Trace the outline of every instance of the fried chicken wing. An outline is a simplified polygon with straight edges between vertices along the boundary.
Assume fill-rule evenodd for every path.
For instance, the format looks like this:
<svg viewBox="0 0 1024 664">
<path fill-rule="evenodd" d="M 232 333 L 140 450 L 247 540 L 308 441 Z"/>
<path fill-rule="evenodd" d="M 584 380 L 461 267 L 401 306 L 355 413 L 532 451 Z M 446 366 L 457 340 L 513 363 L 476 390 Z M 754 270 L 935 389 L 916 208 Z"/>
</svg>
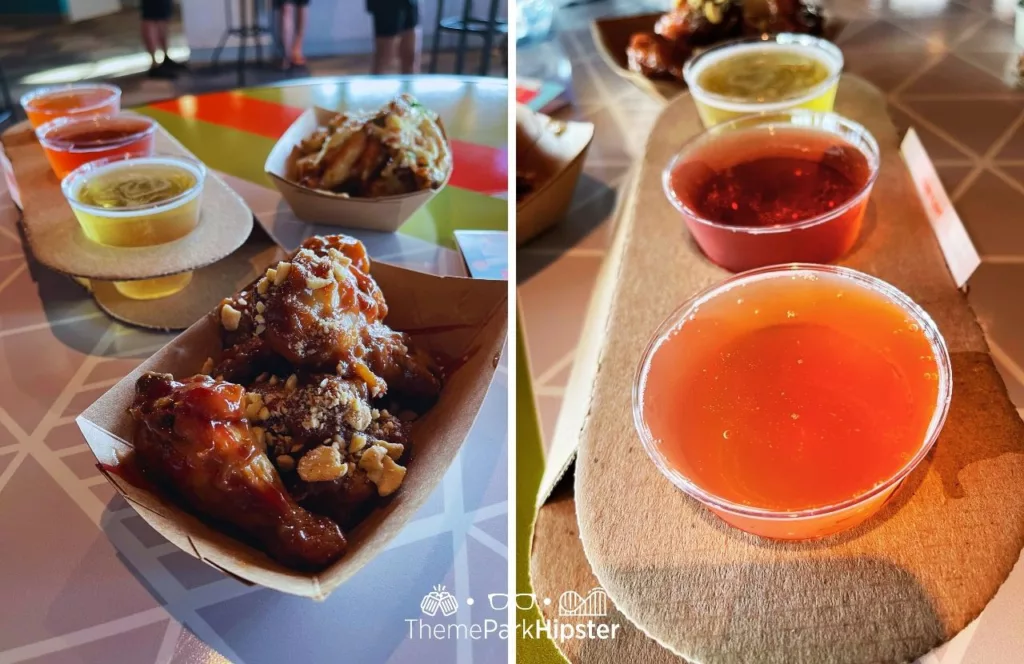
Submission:
<svg viewBox="0 0 1024 664">
<path fill-rule="evenodd" d="M 275 357 L 312 372 L 334 372 L 341 377 L 365 381 L 371 397 L 377 398 L 389 391 L 425 401 L 435 398 L 441 386 L 439 369 L 427 354 L 414 346 L 406 334 L 391 329 L 383 321 L 388 311 L 382 292 L 369 274 L 369 260 L 361 243 L 344 235 L 308 239 L 289 261 L 272 268 L 251 293 L 245 291 L 223 303 L 218 311 L 225 331 L 225 355 L 214 374 L 234 379 L 251 372 L 265 370 L 264 364 Z"/>
<path fill-rule="evenodd" d="M 322 570 L 345 552 L 346 542 L 338 525 L 327 518 L 312 514 L 299 506 L 288 493 L 263 448 L 254 437 L 246 416 L 247 402 L 244 387 L 198 375 L 180 382 L 165 374 L 146 373 L 137 381 L 135 399 L 130 412 L 136 423 L 135 450 L 143 472 L 164 485 L 168 485 L 194 509 L 203 515 L 230 524 L 254 540 L 273 557 L 284 564 L 303 570 Z"/>
<path fill-rule="evenodd" d="M 680 50 L 679 43 L 653 33 L 642 32 L 632 35 L 627 51 L 629 69 L 652 79 L 671 79 L 682 81 L 683 77 L 682 71 L 685 60 L 689 57 L 690 51 L 688 47 Z"/>
<path fill-rule="evenodd" d="M 256 398 L 248 407 L 252 413 L 261 413 L 257 438 L 262 438 L 289 491 L 304 508 L 329 517 L 344 528 L 352 527 L 360 521 L 385 497 L 397 490 L 404 478 L 405 468 L 397 463 L 407 455 L 409 425 L 386 411 L 370 406 L 365 382 L 347 380 L 335 375 L 309 375 L 303 378 L 294 374 L 286 378 L 259 376 L 249 389 L 249 395 Z"/>
<path fill-rule="evenodd" d="M 764 33 L 792 32 L 807 33 L 820 36 L 824 31 L 824 17 L 819 5 L 801 0 L 674 0 L 672 9 L 659 17 L 652 32 L 642 32 L 633 34 L 627 47 L 628 68 L 652 79 L 673 79 L 683 83 L 682 68 L 696 49 L 745 35 L 758 36 Z"/>
</svg>

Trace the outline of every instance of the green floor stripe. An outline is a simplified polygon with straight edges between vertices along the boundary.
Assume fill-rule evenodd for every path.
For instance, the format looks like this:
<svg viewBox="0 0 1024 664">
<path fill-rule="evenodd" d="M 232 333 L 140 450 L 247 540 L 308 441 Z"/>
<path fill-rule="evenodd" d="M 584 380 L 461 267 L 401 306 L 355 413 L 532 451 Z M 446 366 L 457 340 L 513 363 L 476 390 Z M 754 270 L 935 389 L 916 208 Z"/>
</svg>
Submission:
<svg viewBox="0 0 1024 664">
<path fill-rule="evenodd" d="M 246 132 L 202 121 L 185 118 L 170 112 L 141 106 L 136 111 L 154 118 L 170 133 L 210 168 L 236 176 L 266 187 L 273 187 L 264 172 L 264 164 L 267 156 L 275 144 L 275 140 Z"/>
<path fill-rule="evenodd" d="M 532 594 L 533 590 L 529 572 L 531 552 L 536 512 L 535 508 L 544 466 L 544 458 L 540 430 L 530 377 L 528 360 L 521 321 L 517 315 L 516 390 L 516 538 L 516 592 Z M 525 611 L 517 608 L 516 625 L 516 659 L 519 664 L 548 664 L 567 661 L 549 638 L 524 638 L 522 628 L 523 624 L 533 626 L 543 618 L 537 606 Z"/>
</svg>

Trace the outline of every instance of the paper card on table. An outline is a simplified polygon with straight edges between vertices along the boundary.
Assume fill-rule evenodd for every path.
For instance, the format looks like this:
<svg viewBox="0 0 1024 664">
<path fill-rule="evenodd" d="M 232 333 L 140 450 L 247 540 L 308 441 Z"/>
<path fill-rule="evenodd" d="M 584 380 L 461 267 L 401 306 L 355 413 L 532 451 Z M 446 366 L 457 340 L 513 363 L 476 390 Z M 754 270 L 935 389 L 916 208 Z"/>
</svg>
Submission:
<svg viewBox="0 0 1024 664">
<path fill-rule="evenodd" d="M 516 101 L 538 112 L 551 113 L 569 104 L 565 86 L 554 82 L 530 78 L 518 78 L 516 82 Z"/>
<path fill-rule="evenodd" d="M 982 261 L 940 180 L 934 166 L 914 129 L 910 127 L 900 146 L 901 154 L 910 172 L 911 177 L 942 250 L 948 267 L 958 287 L 962 288 Z"/>
<path fill-rule="evenodd" d="M 12 200 L 19 209 L 23 209 L 20 194 L 14 174 L 13 167 L 1 144 L 0 147 L 0 168 L 2 168 L 6 185 Z"/>
<path fill-rule="evenodd" d="M 479 279 L 508 280 L 508 233 L 503 231 L 476 231 L 456 230 L 454 234 L 470 275 L 474 278 Z"/>
</svg>

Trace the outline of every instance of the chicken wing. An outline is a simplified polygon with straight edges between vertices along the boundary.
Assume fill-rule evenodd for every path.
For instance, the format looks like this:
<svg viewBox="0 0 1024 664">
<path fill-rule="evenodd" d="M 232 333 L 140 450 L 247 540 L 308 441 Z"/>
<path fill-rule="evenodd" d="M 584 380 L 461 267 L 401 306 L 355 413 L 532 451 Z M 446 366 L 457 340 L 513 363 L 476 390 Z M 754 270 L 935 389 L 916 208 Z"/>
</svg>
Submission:
<svg viewBox="0 0 1024 664">
<path fill-rule="evenodd" d="M 388 311 L 382 292 L 368 272 L 370 263 L 362 243 L 343 235 L 308 239 L 289 260 L 270 270 L 251 293 L 245 291 L 223 303 L 218 311 L 224 330 L 225 355 L 214 373 L 235 380 L 259 374 L 275 356 L 296 367 L 313 372 L 333 372 L 345 378 L 365 381 L 372 399 L 389 392 L 427 402 L 437 397 L 441 386 L 440 371 L 428 354 L 415 347 L 405 333 L 393 330 L 383 322 Z"/>
<path fill-rule="evenodd" d="M 143 472 L 160 483 L 167 485 L 200 514 L 231 525 L 253 540 L 281 563 L 302 570 L 320 570 L 339 558 L 345 551 L 346 541 L 338 525 L 327 518 L 309 513 L 291 498 L 261 445 L 254 438 L 246 416 L 247 402 L 244 387 L 198 375 L 178 383 L 171 375 L 146 373 L 137 381 L 135 401 L 129 411 L 138 425 L 134 441 L 137 457 Z"/>
<path fill-rule="evenodd" d="M 407 456 L 409 425 L 385 410 L 379 410 L 370 406 L 365 382 L 347 380 L 335 375 L 309 375 L 301 378 L 294 374 L 286 378 L 261 375 L 249 388 L 249 394 L 258 400 L 248 406 L 252 412 L 262 412 L 257 437 L 265 441 L 269 456 L 278 469 L 289 491 L 304 508 L 329 517 L 344 528 L 353 527 L 386 497 L 398 489 L 404 479 L 405 468 L 397 463 Z"/>
</svg>

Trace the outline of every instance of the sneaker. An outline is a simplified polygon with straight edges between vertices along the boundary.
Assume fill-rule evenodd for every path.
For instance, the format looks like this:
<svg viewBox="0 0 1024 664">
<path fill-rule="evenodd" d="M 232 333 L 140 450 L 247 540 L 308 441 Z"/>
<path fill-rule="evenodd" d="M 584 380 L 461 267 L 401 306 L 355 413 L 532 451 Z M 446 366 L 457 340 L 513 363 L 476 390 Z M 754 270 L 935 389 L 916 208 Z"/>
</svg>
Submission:
<svg viewBox="0 0 1024 664">
<path fill-rule="evenodd" d="M 185 63 L 178 62 L 165 55 L 162 65 L 172 70 L 181 71 L 187 71 L 189 68 L 187 64 Z"/>
<path fill-rule="evenodd" d="M 173 79 L 177 77 L 177 72 L 172 68 L 163 63 L 159 65 L 152 66 L 147 73 L 148 77 L 159 79 Z"/>
</svg>

